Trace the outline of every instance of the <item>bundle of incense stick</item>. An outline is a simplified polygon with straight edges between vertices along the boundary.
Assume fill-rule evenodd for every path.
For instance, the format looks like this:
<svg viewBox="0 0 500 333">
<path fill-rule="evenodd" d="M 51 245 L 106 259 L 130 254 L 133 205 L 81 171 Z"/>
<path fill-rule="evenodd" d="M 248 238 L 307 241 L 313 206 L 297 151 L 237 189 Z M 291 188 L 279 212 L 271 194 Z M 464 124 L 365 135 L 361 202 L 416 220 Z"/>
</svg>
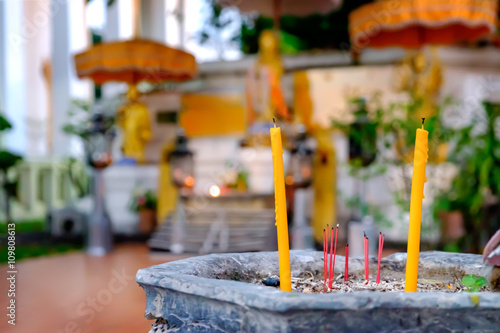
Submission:
<svg viewBox="0 0 500 333">
<path fill-rule="evenodd" d="M 331 229 L 331 236 L 330 238 L 329 225 L 327 225 L 327 229 L 324 229 L 323 241 L 324 267 L 324 287 L 326 292 L 327 286 L 331 289 L 333 285 L 333 278 L 335 263 L 336 252 L 338 235 L 338 231 L 339 225 L 337 224 L 335 235 L 335 243 L 333 236 L 334 232 L 333 231 L 333 226 Z"/>
<path fill-rule="evenodd" d="M 377 284 L 380 284 L 381 263 L 381 259 L 383 247 L 385 236 L 380 231 L 379 235 L 378 260 L 377 278 L 376 281 Z"/>
<path fill-rule="evenodd" d="M 364 251 L 365 269 L 365 284 L 368 284 L 369 280 L 369 240 L 365 233 L 364 234 Z"/>
<path fill-rule="evenodd" d="M 329 288 L 331 289 L 333 286 L 333 278 L 335 265 L 336 251 L 337 245 L 338 233 L 339 225 L 337 224 L 336 228 L 335 237 L 335 241 L 333 249 L 333 253 L 332 252 L 333 238 L 333 226 L 332 229 L 332 234 L 330 248 L 330 259 L 329 278 Z M 332 254 L 333 254 L 333 262 L 332 259 Z"/>
</svg>

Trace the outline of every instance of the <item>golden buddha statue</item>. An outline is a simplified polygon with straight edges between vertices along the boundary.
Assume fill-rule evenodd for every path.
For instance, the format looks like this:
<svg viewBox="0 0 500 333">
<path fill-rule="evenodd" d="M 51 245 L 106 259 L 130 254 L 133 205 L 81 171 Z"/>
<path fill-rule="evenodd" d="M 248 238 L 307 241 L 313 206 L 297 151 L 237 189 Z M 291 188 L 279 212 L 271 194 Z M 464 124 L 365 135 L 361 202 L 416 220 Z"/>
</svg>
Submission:
<svg viewBox="0 0 500 333">
<path fill-rule="evenodd" d="M 398 69 L 398 80 L 397 89 L 408 92 L 413 100 L 418 106 L 414 115 L 416 119 L 426 118 L 436 115 L 437 99 L 442 82 L 442 67 L 437 52 L 437 48 L 431 48 L 430 57 L 427 57 L 423 51 L 413 52 L 409 53 L 403 60 L 401 65 Z"/>
<path fill-rule="evenodd" d="M 431 118 L 437 115 L 438 104 L 437 102 L 442 82 L 442 65 L 438 55 L 436 47 L 432 47 L 428 55 L 423 51 L 410 52 L 403 60 L 397 71 L 396 86 L 398 90 L 407 92 L 413 101 L 415 108 L 413 115 L 408 115 L 414 117 L 419 123 L 422 118 Z M 437 142 L 435 147 L 431 150 L 434 152 L 429 154 L 429 161 L 435 163 L 440 163 L 446 160 L 447 152 L 447 144 Z M 413 149 L 403 153 L 405 147 L 404 138 L 399 138 L 396 144 L 396 148 L 406 162 L 410 163 L 413 159 Z"/>
<path fill-rule="evenodd" d="M 276 114 L 286 117 L 288 116 L 288 111 L 281 88 L 280 80 L 283 73 L 283 69 L 279 51 L 279 41 L 274 31 L 270 30 L 264 30 L 259 37 L 259 50 L 257 60 L 254 67 L 250 68 L 247 83 L 247 96 L 249 99 L 249 113 L 253 116 L 249 118 L 252 123 L 253 120 L 265 122 L 270 122 Z"/>
<path fill-rule="evenodd" d="M 152 135 L 150 127 L 148 110 L 146 105 L 140 101 L 140 94 L 135 85 L 131 85 L 127 93 L 128 100 L 126 104 L 119 108 L 117 114 L 117 124 L 123 129 L 123 137 L 122 150 L 125 156 L 134 159 L 139 163 L 144 163 L 144 149 L 146 144 L 150 139 Z"/>
</svg>

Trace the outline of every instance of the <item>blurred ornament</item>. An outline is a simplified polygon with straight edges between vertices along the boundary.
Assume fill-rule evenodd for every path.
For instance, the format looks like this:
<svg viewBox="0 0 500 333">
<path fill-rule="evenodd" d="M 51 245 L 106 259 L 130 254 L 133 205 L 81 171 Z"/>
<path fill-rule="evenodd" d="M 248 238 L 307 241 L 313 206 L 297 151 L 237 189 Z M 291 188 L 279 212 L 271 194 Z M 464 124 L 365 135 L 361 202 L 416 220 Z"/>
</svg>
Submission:
<svg viewBox="0 0 500 333">
<path fill-rule="evenodd" d="M 195 182 L 194 173 L 194 164 L 193 153 L 187 148 L 188 141 L 182 129 L 179 129 L 176 141 L 175 149 L 169 154 L 169 158 L 172 182 L 180 189 L 184 189 L 191 190 L 193 187 Z"/>
<path fill-rule="evenodd" d="M 286 185 L 296 188 L 306 188 L 310 186 L 312 182 L 313 155 L 313 151 L 307 144 L 306 130 L 304 125 L 300 125 L 297 136 L 292 144 L 291 152 L 288 170 L 285 180 Z"/>
</svg>

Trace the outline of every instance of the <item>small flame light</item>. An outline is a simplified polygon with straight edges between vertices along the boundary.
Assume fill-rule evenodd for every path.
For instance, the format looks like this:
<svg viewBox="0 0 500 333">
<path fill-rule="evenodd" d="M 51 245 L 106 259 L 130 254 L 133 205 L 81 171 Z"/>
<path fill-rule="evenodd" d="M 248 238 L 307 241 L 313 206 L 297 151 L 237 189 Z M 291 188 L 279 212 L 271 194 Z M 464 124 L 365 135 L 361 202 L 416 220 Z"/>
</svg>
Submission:
<svg viewBox="0 0 500 333">
<path fill-rule="evenodd" d="M 220 195 L 221 191 L 219 187 L 215 185 L 214 185 L 209 188 L 209 192 L 212 197 L 218 197 Z"/>
</svg>

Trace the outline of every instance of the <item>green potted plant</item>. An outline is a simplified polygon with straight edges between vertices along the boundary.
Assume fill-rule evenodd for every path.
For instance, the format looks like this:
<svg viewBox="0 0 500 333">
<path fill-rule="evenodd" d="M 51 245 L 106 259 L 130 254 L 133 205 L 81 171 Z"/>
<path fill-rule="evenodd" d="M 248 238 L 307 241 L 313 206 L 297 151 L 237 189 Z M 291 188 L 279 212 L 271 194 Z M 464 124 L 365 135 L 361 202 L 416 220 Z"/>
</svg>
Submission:
<svg viewBox="0 0 500 333">
<path fill-rule="evenodd" d="M 500 105 L 488 102 L 483 103 L 485 112 L 482 123 L 478 126 L 478 121 L 474 121 L 466 127 L 452 131 L 450 138 L 451 142 L 448 159 L 459 167 L 458 175 L 453 179 L 451 190 L 439 196 L 434 209 L 435 216 L 443 216 L 443 212 L 458 212 L 462 215 L 466 231 L 463 238 L 458 241 L 458 248 L 478 253 L 484 243 L 500 226 L 500 205 L 499 201 L 500 189 L 500 131 L 497 127 L 500 120 Z"/>
<path fill-rule="evenodd" d="M 21 156 L 7 150 L 0 148 L 0 182 L 1 188 L 4 192 L 4 208 L 3 208 L 5 215 L 6 223 L 11 223 L 10 206 L 10 199 L 16 196 L 17 184 L 18 184 L 17 180 L 12 180 L 12 178 L 9 178 L 9 171 L 22 160 Z M 4 117 L 0 114 L 0 135 L 13 128 L 11 123 Z"/>
<path fill-rule="evenodd" d="M 142 233 L 147 234 L 151 233 L 155 230 L 157 222 L 156 216 L 157 202 L 157 197 L 156 193 L 149 189 L 136 188 L 133 193 L 131 202 L 129 207 L 131 211 L 137 213 L 139 216 L 139 232 Z"/>
</svg>

